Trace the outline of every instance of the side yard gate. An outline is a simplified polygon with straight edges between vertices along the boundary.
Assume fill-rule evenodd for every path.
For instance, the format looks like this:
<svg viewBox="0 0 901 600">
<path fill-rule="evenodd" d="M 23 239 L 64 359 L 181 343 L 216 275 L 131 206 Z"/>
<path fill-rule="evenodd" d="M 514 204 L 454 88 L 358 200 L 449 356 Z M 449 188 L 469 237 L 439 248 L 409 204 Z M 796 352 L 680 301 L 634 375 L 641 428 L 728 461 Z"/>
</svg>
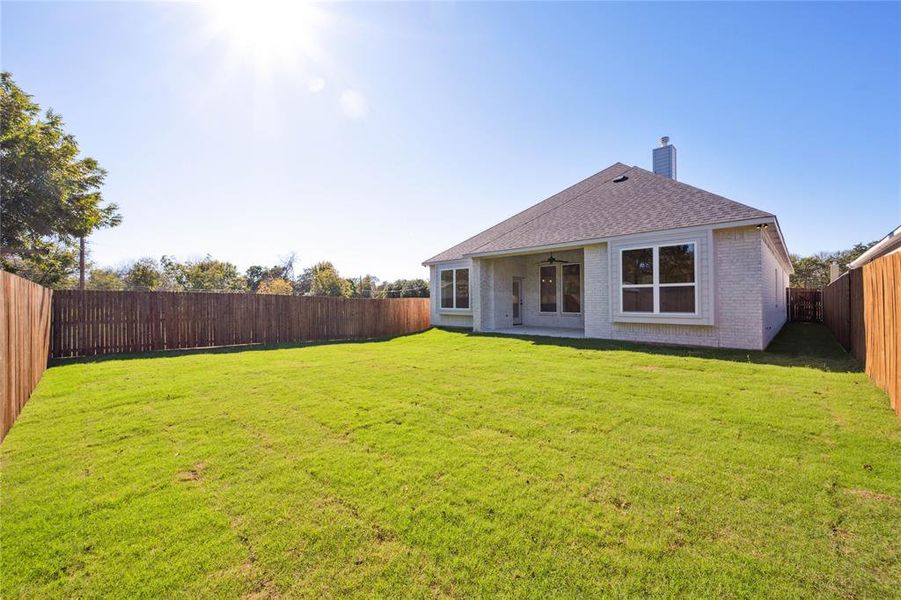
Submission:
<svg viewBox="0 0 901 600">
<path fill-rule="evenodd" d="M 788 318 L 790 321 L 813 322 L 821 322 L 823 319 L 823 310 L 822 293 L 819 289 L 805 288 L 787 288 L 787 296 Z"/>
</svg>

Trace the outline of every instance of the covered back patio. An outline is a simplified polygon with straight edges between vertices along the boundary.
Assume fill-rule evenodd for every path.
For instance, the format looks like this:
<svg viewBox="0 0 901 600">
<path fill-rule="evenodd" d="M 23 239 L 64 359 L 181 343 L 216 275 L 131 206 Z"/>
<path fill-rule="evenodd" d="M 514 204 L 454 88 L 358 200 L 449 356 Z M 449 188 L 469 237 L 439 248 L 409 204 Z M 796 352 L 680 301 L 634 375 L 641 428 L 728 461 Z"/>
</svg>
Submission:
<svg viewBox="0 0 901 600">
<path fill-rule="evenodd" d="M 477 275 L 479 300 L 473 307 L 473 330 L 518 335 L 533 335 L 584 338 L 585 325 L 583 308 L 584 272 L 584 254 L 582 248 L 496 257 L 473 258 L 474 271 Z"/>
</svg>

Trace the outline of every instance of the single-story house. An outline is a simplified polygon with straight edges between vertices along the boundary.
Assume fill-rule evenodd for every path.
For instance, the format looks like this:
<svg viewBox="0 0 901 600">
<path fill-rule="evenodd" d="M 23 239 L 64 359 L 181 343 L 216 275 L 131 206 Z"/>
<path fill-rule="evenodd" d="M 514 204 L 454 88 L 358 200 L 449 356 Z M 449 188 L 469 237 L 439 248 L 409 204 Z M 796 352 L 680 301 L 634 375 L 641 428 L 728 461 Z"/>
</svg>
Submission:
<svg viewBox="0 0 901 600">
<path fill-rule="evenodd" d="M 431 322 L 433 326 L 464 327 L 481 332 L 597 338 L 659 343 L 763 350 L 786 322 L 786 290 L 792 265 L 776 216 L 676 180 L 676 149 L 664 137 L 660 147 L 653 150 L 653 171 L 617 163 L 423 262 L 430 268 Z"/>
</svg>

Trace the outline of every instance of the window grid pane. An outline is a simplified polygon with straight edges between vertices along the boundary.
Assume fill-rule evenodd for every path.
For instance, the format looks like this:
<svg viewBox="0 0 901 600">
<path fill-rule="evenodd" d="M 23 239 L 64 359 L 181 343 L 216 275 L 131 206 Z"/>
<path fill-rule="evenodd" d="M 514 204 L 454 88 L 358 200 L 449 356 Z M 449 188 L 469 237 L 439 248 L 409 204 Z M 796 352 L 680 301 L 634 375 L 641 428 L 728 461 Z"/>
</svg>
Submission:
<svg viewBox="0 0 901 600">
<path fill-rule="evenodd" d="M 660 313 L 695 313 L 695 285 L 688 286 L 666 286 L 659 289 Z"/>
<path fill-rule="evenodd" d="M 653 248 L 642 248 L 640 249 L 624 250 L 622 253 L 622 284 L 653 284 Z"/>
<path fill-rule="evenodd" d="M 645 312 L 652 313 L 654 309 L 653 304 L 654 287 L 649 286 L 647 287 L 623 287 L 622 292 L 622 308 L 623 312 Z"/>
<path fill-rule="evenodd" d="M 454 304 L 453 291 L 453 271 L 451 270 L 441 271 L 441 308 L 453 308 Z"/>
<path fill-rule="evenodd" d="M 581 289 L 580 264 L 573 264 L 562 266 L 563 302 L 563 312 L 572 313 L 577 313 L 581 312 Z"/>
<path fill-rule="evenodd" d="M 456 308 L 461 309 L 469 308 L 469 269 L 456 269 L 456 291 L 455 295 L 456 301 Z"/>
<path fill-rule="evenodd" d="M 681 244 L 683 245 L 661 246 L 658 250 L 659 272 L 659 282 L 663 284 L 684 283 L 695 283 L 694 265 L 695 251 L 694 244 Z"/>
</svg>

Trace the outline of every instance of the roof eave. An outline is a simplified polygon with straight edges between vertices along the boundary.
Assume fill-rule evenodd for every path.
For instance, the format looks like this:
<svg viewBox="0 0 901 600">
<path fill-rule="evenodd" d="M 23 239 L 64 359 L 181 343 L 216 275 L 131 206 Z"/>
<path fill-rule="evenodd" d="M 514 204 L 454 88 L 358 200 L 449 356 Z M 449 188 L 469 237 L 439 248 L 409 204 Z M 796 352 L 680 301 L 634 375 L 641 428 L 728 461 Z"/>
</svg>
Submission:
<svg viewBox="0 0 901 600">
<path fill-rule="evenodd" d="M 899 226 L 849 264 L 850 269 L 860 268 L 874 258 L 872 257 L 877 257 L 887 249 L 891 248 L 893 244 L 897 244 L 901 243 L 901 226 Z"/>
<path fill-rule="evenodd" d="M 730 221 L 725 221 L 687 226 L 683 227 L 643 231 L 603 237 L 569 241 L 533 246 L 506 249 L 493 251 L 469 253 L 463 254 L 461 258 L 475 258 L 519 255 L 550 250 L 556 250 L 603 243 L 620 238 L 645 234 L 674 232 L 693 229 L 706 228 L 721 229 L 754 225 L 775 223 L 778 231 L 778 222 L 775 216 L 770 214 L 766 214 L 759 217 Z M 779 236 L 784 244 L 780 230 Z"/>
</svg>

